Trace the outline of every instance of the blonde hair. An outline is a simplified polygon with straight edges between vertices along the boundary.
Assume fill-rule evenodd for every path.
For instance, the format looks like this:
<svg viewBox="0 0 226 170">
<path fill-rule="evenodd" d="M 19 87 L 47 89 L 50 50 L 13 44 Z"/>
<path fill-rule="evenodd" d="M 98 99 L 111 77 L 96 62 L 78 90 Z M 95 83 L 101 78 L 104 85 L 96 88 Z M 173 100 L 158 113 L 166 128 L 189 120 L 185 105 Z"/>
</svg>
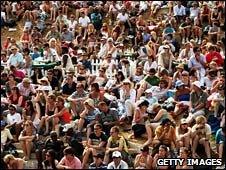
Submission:
<svg viewBox="0 0 226 170">
<path fill-rule="evenodd" d="M 195 122 L 196 120 L 196 124 L 201 124 L 199 123 L 205 122 L 205 124 L 207 120 L 206 119 L 203 115 L 199 115 L 201 116 L 196 117 Z"/>
<path fill-rule="evenodd" d="M 6 156 L 5 154 L 4 161 L 7 165 L 8 164 L 10 160 L 15 160 L 15 157 L 11 154 L 7 154 Z"/>
</svg>

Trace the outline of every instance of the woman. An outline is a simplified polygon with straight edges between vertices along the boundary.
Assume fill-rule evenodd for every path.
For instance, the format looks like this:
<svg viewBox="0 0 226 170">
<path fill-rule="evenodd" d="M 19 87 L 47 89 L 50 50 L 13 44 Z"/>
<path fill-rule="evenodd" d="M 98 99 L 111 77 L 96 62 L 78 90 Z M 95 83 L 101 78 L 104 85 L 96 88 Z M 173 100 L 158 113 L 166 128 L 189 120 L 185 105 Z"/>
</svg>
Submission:
<svg viewBox="0 0 226 170">
<path fill-rule="evenodd" d="M 172 78 L 169 74 L 169 73 L 166 69 L 162 69 L 159 74 L 160 79 L 162 79 L 166 81 L 167 82 L 167 86 L 166 89 L 170 89 L 172 86 Z"/>
<path fill-rule="evenodd" d="M 113 39 L 112 38 L 108 38 L 107 41 L 107 46 L 106 55 L 105 56 L 107 56 L 107 54 L 111 53 L 109 54 L 111 54 L 113 59 L 116 59 L 117 52 L 117 48 L 116 47 L 113 43 Z"/>
<path fill-rule="evenodd" d="M 148 105 L 149 107 L 149 102 L 145 100 L 139 100 L 141 101 L 137 101 L 137 107 L 135 108 L 135 112 L 133 116 L 132 127 L 133 132 L 133 136 L 136 138 L 141 136 L 146 132 L 145 125 L 145 118 L 149 117 L 148 116 L 147 111 Z"/>
<path fill-rule="evenodd" d="M 87 29 L 87 33 L 84 37 L 87 39 L 89 38 L 87 37 L 91 34 L 95 34 L 94 35 L 96 34 L 96 30 L 93 24 L 91 22 L 90 24 L 88 24 Z"/>
<path fill-rule="evenodd" d="M 193 166 L 189 165 L 191 166 L 187 165 L 187 160 L 189 157 L 189 151 L 187 147 L 182 147 L 180 148 L 179 157 L 181 159 L 183 159 L 183 161 L 182 165 L 178 165 L 177 164 L 176 169 L 193 169 Z"/>
<path fill-rule="evenodd" d="M 94 103 L 95 107 L 98 107 L 99 102 L 103 101 L 104 99 L 104 91 L 100 90 L 99 85 L 98 83 L 92 83 L 91 86 L 91 90 L 89 96 L 90 98 L 94 100 Z"/>
<path fill-rule="evenodd" d="M 16 87 L 13 87 L 11 91 L 11 95 L 8 97 L 9 103 L 9 104 L 13 104 L 17 106 L 17 111 L 20 111 L 20 113 L 22 109 L 25 105 L 25 100 L 23 96 L 21 95 L 19 90 L 18 87 L 14 86 Z"/>
<path fill-rule="evenodd" d="M 32 58 L 30 54 L 30 50 L 28 48 L 24 48 L 26 49 L 23 49 L 24 64 L 23 68 L 26 72 L 26 73 L 29 77 L 31 73 L 32 63 Z"/>
<path fill-rule="evenodd" d="M 141 153 L 137 154 L 134 161 L 134 168 L 137 169 L 152 169 L 152 157 L 149 152 L 149 147 L 147 146 L 143 146 L 145 147 L 141 148 Z"/>
<path fill-rule="evenodd" d="M 28 27 L 27 29 L 26 27 L 23 31 L 23 32 L 21 36 L 20 41 L 22 44 L 26 43 L 30 43 L 31 41 L 31 37 L 29 31 Z"/>
<path fill-rule="evenodd" d="M 123 86 L 121 87 L 119 91 L 120 95 L 120 99 L 119 101 L 123 107 L 125 112 L 124 115 L 122 115 L 120 119 L 121 123 L 123 123 L 126 117 L 127 119 L 128 117 L 128 121 L 131 122 L 132 120 L 133 115 L 134 105 L 136 98 L 136 90 L 132 88 L 132 83 L 129 79 L 125 79 L 123 82 Z"/>
<path fill-rule="evenodd" d="M 143 36 L 142 37 L 142 32 L 141 31 L 137 31 L 135 39 L 135 44 L 133 45 L 138 46 L 140 45 L 140 43 L 144 43 Z"/>
<path fill-rule="evenodd" d="M 145 45 L 146 50 L 147 52 L 147 56 L 153 56 L 153 58 L 156 58 L 156 47 L 155 43 L 151 40 L 146 44 L 148 45 Z"/>
<path fill-rule="evenodd" d="M 14 87 L 16 87 L 17 83 L 15 79 L 15 78 L 14 74 L 9 74 L 8 76 L 8 80 L 5 85 L 6 89 L 6 95 L 9 97 L 11 94 L 13 86 Z"/>
<path fill-rule="evenodd" d="M 24 160 L 20 158 L 16 158 L 12 155 L 11 154 L 7 154 L 4 158 L 4 161 L 7 165 L 9 170 L 10 169 L 24 169 L 25 160 L 24 162 Z"/>
<path fill-rule="evenodd" d="M 39 68 L 34 68 L 33 74 L 31 75 L 31 79 L 33 84 L 38 84 L 38 80 L 42 78 L 43 77 L 42 70 Z"/>
<path fill-rule="evenodd" d="M 57 110 L 55 102 L 56 102 L 56 96 L 54 94 L 50 94 L 49 96 L 48 94 L 45 110 L 45 116 L 42 116 L 41 119 L 39 127 L 39 133 L 42 128 L 44 123 L 45 123 L 45 131 L 44 136 L 48 135 L 50 131 L 51 131 L 53 130 L 49 130 L 49 126 L 51 121 L 53 124 L 53 119 L 50 119 L 48 122 L 47 119 L 48 117 L 53 115 L 56 111 Z"/>
<path fill-rule="evenodd" d="M 96 76 L 94 75 L 91 79 L 90 81 L 93 82 L 98 83 L 100 87 L 101 86 L 102 87 L 107 83 L 108 79 L 106 75 L 106 69 L 104 68 L 100 68 L 98 72 L 99 73 L 98 76 Z"/>
<path fill-rule="evenodd" d="M 112 29 L 111 35 L 114 41 L 116 41 L 118 37 L 119 37 L 122 32 L 121 26 L 118 24 Z"/>
<path fill-rule="evenodd" d="M 108 38 L 110 34 L 110 29 L 108 27 L 107 23 L 103 23 L 103 25 L 101 29 L 101 33 L 102 37 L 104 37 Z"/>
<path fill-rule="evenodd" d="M 42 163 L 43 169 L 57 169 L 58 160 L 54 157 L 56 157 L 56 154 L 54 150 L 50 149 L 51 150 L 48 150 L 46 154 L 45 153 L 46 158 Z"/>
<path fill-rule="evenodd" d="M 61 52 L 60 42 L 56 42 L 58 41 L 54 38 L 51 38 L 49 41 L 49 45 L 50 49 L 54 49 L 57 53 L 60 57 L 62 50 Z"/>
<path fill-rule="evenodd" d="M 32 122 L 31 120 L 27 120 L 24 125 L 24 127 L 18 139 L 19 139 L 20 143 L 21 146 L 24 154 L 24 158 L 22 159 L 27 160 L 29 160 L 30 159 L 31 151 L 33 147 L 33 141 L 35 137 L 36 132 Z"/>
<path fill-rule="evenodd" d="M 157 163 L 158 159 L 165 159 L 169 158 L 169 154 L 167 146 L 163 145 L 160 145 L 158 153 L 156 154 L 155 155 L 153 159 L 153 161 L 152 168 L 157 169 L 167 169 L 170 167 L 168 166 L 158 166 Z"/>
<path fill-rule="evenodd" d="M 34 106 L 31 100 L 27 100 L 25 103 L 25 106 L 22 112 L 22 114 L 25 120 L 31 120 L 33 123 L 35 128 L 37 128 L 39 124 L 40 120 L 40 114 L 38 114 L 34 107 Z"/>
<path fill-rule="evenodd" d="M 119 128 L 116 126 L 115 126 L 111 128 L 110 133 L 111 136 L 108 139 L 107 145 L 106 146 L 106 150 L 104 158 L 104 162 L 107 163 L 112 162 L 108 160 L 110 159 L 111 155 L 114 151 L 120 151 L 122 154 L 123 159 L 125 160 L 126 157 L 128 153 L 128 147 L 124 138 L 125 137 L 120 136 L 119 133 Z"/>
<path fill-rule="evenodd" d="M 63 74 L 62 70 L 60 66 L 55 66 L 53 70 L 53 77 L 54 75 L 61 84 L 63 80 Z M 63 57 L 64 59 L 64 56 Z M 70 57 L 69 56 L 69 58 L 70 58 Z"/>
<path fill-rule="evenodd" d="M 65 100 L 63 97 L 59 96 L 56 99 L 56 107 L 57 109 L 53 115 L 47 117 L 49 118 L 46 118 L 46 121 L 48 121 L 52 119 L 53 118 L 54 118 L 53 125 L 53 130 L 57 132 L 58 136 L 59 134 L 59 125 L 63 125 L 71 122 L 72 116 L 68 109 L 64 106 Z"/>
<path fill-rule="evenodd" d="M 177 148 L 184 147 L 190 148 L 191 138 L 191 128 L 189 127 L 187 122 L 186 119 L 182 118 L 184 119 L 181 119 L 180 125 L 177 127 L 176 128 L 176 136 L 177 144 Z"/>
</svg>

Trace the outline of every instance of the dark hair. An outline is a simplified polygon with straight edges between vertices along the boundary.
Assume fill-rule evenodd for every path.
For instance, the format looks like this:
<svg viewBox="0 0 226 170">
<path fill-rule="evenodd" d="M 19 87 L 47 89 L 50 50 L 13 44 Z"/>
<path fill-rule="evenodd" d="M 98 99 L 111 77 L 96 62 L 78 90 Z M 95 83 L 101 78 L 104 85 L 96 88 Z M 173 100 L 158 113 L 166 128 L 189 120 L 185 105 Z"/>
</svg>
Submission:
<svg viewBox="0 0 226 170">
<path fill-rule="evenodd" d="M 30 51 L 29 48 L 25 48 L 24 50 L 23 48 L 23 53 L 28 53 L 29 55 Z"/>
<path fill-rule="evenodd" d="M 99 86 L 99 84 L 97 83 L 92 83 L 91 86 L 92 87 L 96 88 L 95 89 L 95 91 L 100 91 Z"/>
<path fill-rule="evenodd" d="M 47 151 L 49 154 L 51 158 L 50 162 L 49 160 L 46 160 L 42 163 L 44 163 L 46 169 L 48 168 L 46 167 L 51 165 L 52 167 L 52 169 L 57 169 L 55 164 L 56 154 L 54 150 L 52 149 L 51 149 Z"/>
<path fill-rule="evenodd" d="M 156 71 L 154 68 L 150 68 L 149 72 L 152 73 L 154 73 L 155 75 Z"/>
<path fill-rule="evenodd" d="M 11 74 L 8 75 L 8 77 L 11 76 L 14 78 L 15 81 L 15 75 L 11 73 Z"/>
<path fill-rule="evenodd" d="M 149 102 L 146 100 L 145 100 L 139 104 L 138 107 L 147 106 L 148 107 L 149 106 Z"/>
<path fill-rule="evenodd" d="M 44 46 L 44 48 L 47 47 L 49 48 L 49 44 L 47 43 L 45 43 Z"/>
<path fill-rule="evenodd" d="M 101 129 L 102 129 L 102 125 L 99 123 L 97 123 L 93 126 L 95 127 L 96 126 L 100 128 Z"/>
<path fill-rule="evenodd" d="M 33 114 L 35 111 L 34 106 L 31 100 L 27 100 L 26 102 L 30 107 L 30 112 Z"/>
<path fill-rule="evenodd" d="M 16 90 L 17 97 L 18 96 L 20 96 L 20 92 L 18 87 L 16 86 L 14 86 L 14 88 L 13 86 L 11 90 Z"/>
<path fill-rule="evenodd" d="M 200 51 L 200 48 L 196 46 L 196 47 L 193 48 L 193 51 L 194 53 L 198 51 L 199 49 Z"/>
<path fill-rule="evenodd" d="M 71 154 L 69 155 L 74 155 L 74 149 L 71 147 L 70 146 L 66 147 L 63 151 L 64 155 Z"/>
<path fill-rule="evenodd" d="M 118 83 L 119 82 L 120 82 L 124 80 L 125 78 L 125 77 L 122 71 L 118 71 L 118 73 L 116 74 L 121 75 L 121 76 L 120 80 L 118 76 L 116 78 Z"/>
</svg>

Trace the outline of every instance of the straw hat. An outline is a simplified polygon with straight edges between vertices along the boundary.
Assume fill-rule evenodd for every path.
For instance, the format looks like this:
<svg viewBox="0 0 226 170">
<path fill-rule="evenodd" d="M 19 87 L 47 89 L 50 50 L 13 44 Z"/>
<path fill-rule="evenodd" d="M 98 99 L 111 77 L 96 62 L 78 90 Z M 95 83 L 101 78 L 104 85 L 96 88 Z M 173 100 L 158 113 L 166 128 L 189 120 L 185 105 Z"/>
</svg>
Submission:
<svg viewBox="0 0 226 170">
<path fill-rule="evenodd" d="M 180 64 L 179 64 L 175 67 L 177 68 L 184 69 L 184 65 L 182 63 Z"/>
<path fill-rule="evenodd" d="M 96 107 L 94 105 L 94 100 L 90 98 L 89 98 L 83 102 L 85 103 L 83 104 L 87 104 L 92 107 Z"/>
</svg>

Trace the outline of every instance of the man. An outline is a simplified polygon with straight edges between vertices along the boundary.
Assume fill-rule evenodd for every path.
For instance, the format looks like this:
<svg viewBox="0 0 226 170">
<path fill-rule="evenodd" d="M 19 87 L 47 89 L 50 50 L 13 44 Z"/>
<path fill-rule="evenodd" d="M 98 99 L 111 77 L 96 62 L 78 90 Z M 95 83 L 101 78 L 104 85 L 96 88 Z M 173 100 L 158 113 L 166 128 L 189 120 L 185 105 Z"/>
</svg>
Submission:
<svg viewBox="0 0 226 170">
<path fill-rule="evenodd" d="M 88 16 L 87 17 L 83 11 L 81 13 L 81 17 L 79 17 L 79 22 L 78 22 L 80 26 L 81 31 L 80 29 L 80 35 L 81 35 L 85 36 L 85 32 L 88 25 L 91 21 L 90 20 Z"/>
<path fill-rule="evenodd" d="M 84 85 L 81 83 L 77 83 L 76 90 L 76 91 L 71 94 L 67 99 L 70 103 L 71 101 L 72 112 L 73 110 L 74 114 L 78 116 L 82 111 L 84 107 L 83 108 L 83 103 L 88 97 L 88 91 L 87 93 L 84 89 Z"/>
<path fill-rule="evenodd" d="M 11 133 L 13 136 L 16 142 L 17 140 L 18 142 L 19 133 L 20 135 L 21 125 L 21 120 L 22 122 L 21 115 L 18 113 L 16 113 L 16 106 L 12 104 L 10 106 L 9 104 L 8 110 L 9 108 L 9 113 L 7 115 L 6 121 L 8 125 L 7 124 L 6 128 L 9 128 Z"/>
<path fill-rule="evenodd" d="M 19 70 L 13 65 L 11 65 L 10 68 L 10 70 L 15 77 L 18 82 L 20 82 L 24 79 L 22 78 L 25 78 L 25 75 L 23 71 Z"/>
<path fill-rule="evenodd" d="M 187 118 L 187 121 L 190 125 L 194 119 L 196 119 L 197 116 L 204 115 L 205 113 L 205 108 L 207 100 L 208 94 L 204 91 L 203 91 L 201 87 L 201 83 L 198 81 L 196 81 L 192 83 L 192 90 L 190 94 L 191 107 L 189 115 Z"/>
<path fill-rule="evenodd" d="M 73 93 L 75 90 L 76 92 L 76 84 L 73 80 L 73 75 L 69 74 L 68 76 L 67 74 L 66 84 L 63 85 L 62 90 L 62 95 L 67 97 Z"/>
<path fill-rule="evenodd" d="M 29 98 L 32 94 L 36 94 L 36 89 L 35 91 L 33 84 L 32 86 L 31 82 L 29 78 L 24 78 L 21 83 L 20 82 L 17 86 L 19 90 L 21 95 L 27 98 Z"/>
<path fill-rule="evenodd" d="M 75 155 L 74 157 L 74 151 L 72 147 L 69 147 L 65 148 L 63 152 L 64 154 L 64 156 L 58 164 L 57 167 L 57 169 L 82 169 L 81 162 Z"/>
<path fill-rule="evenodd" d="M 64 146 L 64 145 L 63 141 L 60 140 L 57 135 L 56 131 L 51 131 L 50 136 L 50 138 L 46 139 L 43 149 L 42 147 L 40 151 L 40 148 L 37 148 L 35 152 L 36 152 L 36 158 L 38 161 L 38 165 L 41 165 L 42 163 L 42 159 L 45 158 L 45 155 L 48 150 L 53 149 L 56 153 L 56 159 L 59 160 L 60 160 L 63 155 L 62 154 Z"/>
<path fill-rule="evenodd" d="M 210 45 L 208 48 L 208 52 L 205 57 L 206 57 L 206 61 L 209 65 L 211 62 L 211 61 L 215 61 L 216 62 L 218 66 L 223 66 L 224 60 L 222 56 L 221 56 L 219 52 L 218 53 L 213 45 Z"/>
<path fill-rule="evenodd" d="M 198 73 L 200 80 L 200 81 L 203 86 L 204 81 L 204 77 L 206 72 L 205 70 L 206 64 L 206 60 L 204 55 L 200 53 L 201 51 L 199 47 L 194 47 L 193 51 L 194 53 L 188 61 L 188 68 L 190 69 L 195 68 L 198 72 Z"/>
<path fill-rule="evenodd" d="M 107 165 L 103 162 L 103 156 L 104 158 L 103 154 L 97 153 L 99 154 L 93 155 L 94 161 L 94 162 L 89 165 L 89 169 L 107 169 Z"/>
<path fill-rule="evenodd" d="M 18 53 L 18 48 L 16 46 L 12 46 L 10 50 L 11 50 L 12 53 L 9 57 L 8 62 L 8 66 L 9 68 L 12 64 L 13 65 L 17 68 L 22 68 L 23 62 L 23 56 L 19 51 Z"/>
<path fill-rule="evenodd" d="M 63 28 L 62 34 L 61 37 L 61 41 L 70 42 L 72 42 L 74 38 L 74 37 L 73 33 L 68 30 L 67 28 Z"/>
<path fill-rule="evenodd" d="M 103 129 L 107 136 L 109 136 L 109 134 L 111 127 L 112 127 L 118 124 L 119 123 L 118 112 L 115 108 L 109 108 L 109 106 L 104 102 L 100 102 L 98 105 L 99 109 L 101 112 L 102 113 L 98 115 L 100 123 L 103 125 Z"/>
<path fill-rule="evenodd" d="M 9 130 L 10 129 L 5 128 L 6 126 L 6 122 L 3 120 L 1 120 L 1 151 L 6 151 L 8 150 L 10 145 L 13 141 L 13 137 Z"/>
<path fill-rule="evenodd" d="M 127 169 L 129 168 L 127 163 L 126 162 L 122 160 L 122 157 L 121 152 L 117 151 L 114 151 L 112 155 L 113 160 L 112 162 L 108 164 L 107 169 Z"/>
<path fill-rule="evenodd" d="M 54 70 L 50 69 L 47 71 L 47 75 L 48 81 L 49 81 L 51 86 L 53 90 L 59 90 L 59 82 L 56 77 L 53 76 L 53 71 Z"/>
<path fill-rule="evenodd" d="M 181 1 L 177 1 L 177 6 L 176 4 L 173 8 L 174 17 L 176 18 L 178 24 L 181 23 L 181 22 L 186 15 L 186 10 L 184 6 L 182 5 Z"/>
<path fill-rule="evenodd" d="M 52 25 L 51 28 L 51 30 L 47 33 L 45 38 L 46 38 L 48 42 L 51 38 L 55 38 L 56 40 L 60 40 L 61 36 L 61 33 L 57 31 L 57 29 L 55 25 Z"/>
<path fill-rule="evenodd" d="M 48 43 L 45 43 L 44 46 L 44 50 L 43 54 L 44 56 L 44 60 L 52 62 L 56 62 L 61 60 L 60 59 L 58 55 L 56 50 L 52 48 L 51 49 Z"/>
<path fill-rule="evenodd" d="M 102 130 L 102 128 L 101 124 L 95 124 L 94 127 L 94 132 L 90 134 L 87 144 L 87 145 L 84 151 L 83 156 L 82 166 L 85 170 L 90 154 L 91 152 L 92 154 L 93 155 L 97 155 L 97 153 L 103 153 L 105 152 L 105 148 L 107 140 L 107 137 Z"/>
<path fill-rule="evenodd" d="M 154 74 L 156 74 L 156 70 L 153 68 L 152 67 L 149 71 L 147 76 L 144 76 L 146 77 L 142 80 L 141 85 L 139 88 L 137 94 L 138 92 L 137 96 L 137 100 L 139 100 L 145 90 L 148 89 L 153 86 L 158 86 L 160 81 L 159 77 Z"/>
</svg>

